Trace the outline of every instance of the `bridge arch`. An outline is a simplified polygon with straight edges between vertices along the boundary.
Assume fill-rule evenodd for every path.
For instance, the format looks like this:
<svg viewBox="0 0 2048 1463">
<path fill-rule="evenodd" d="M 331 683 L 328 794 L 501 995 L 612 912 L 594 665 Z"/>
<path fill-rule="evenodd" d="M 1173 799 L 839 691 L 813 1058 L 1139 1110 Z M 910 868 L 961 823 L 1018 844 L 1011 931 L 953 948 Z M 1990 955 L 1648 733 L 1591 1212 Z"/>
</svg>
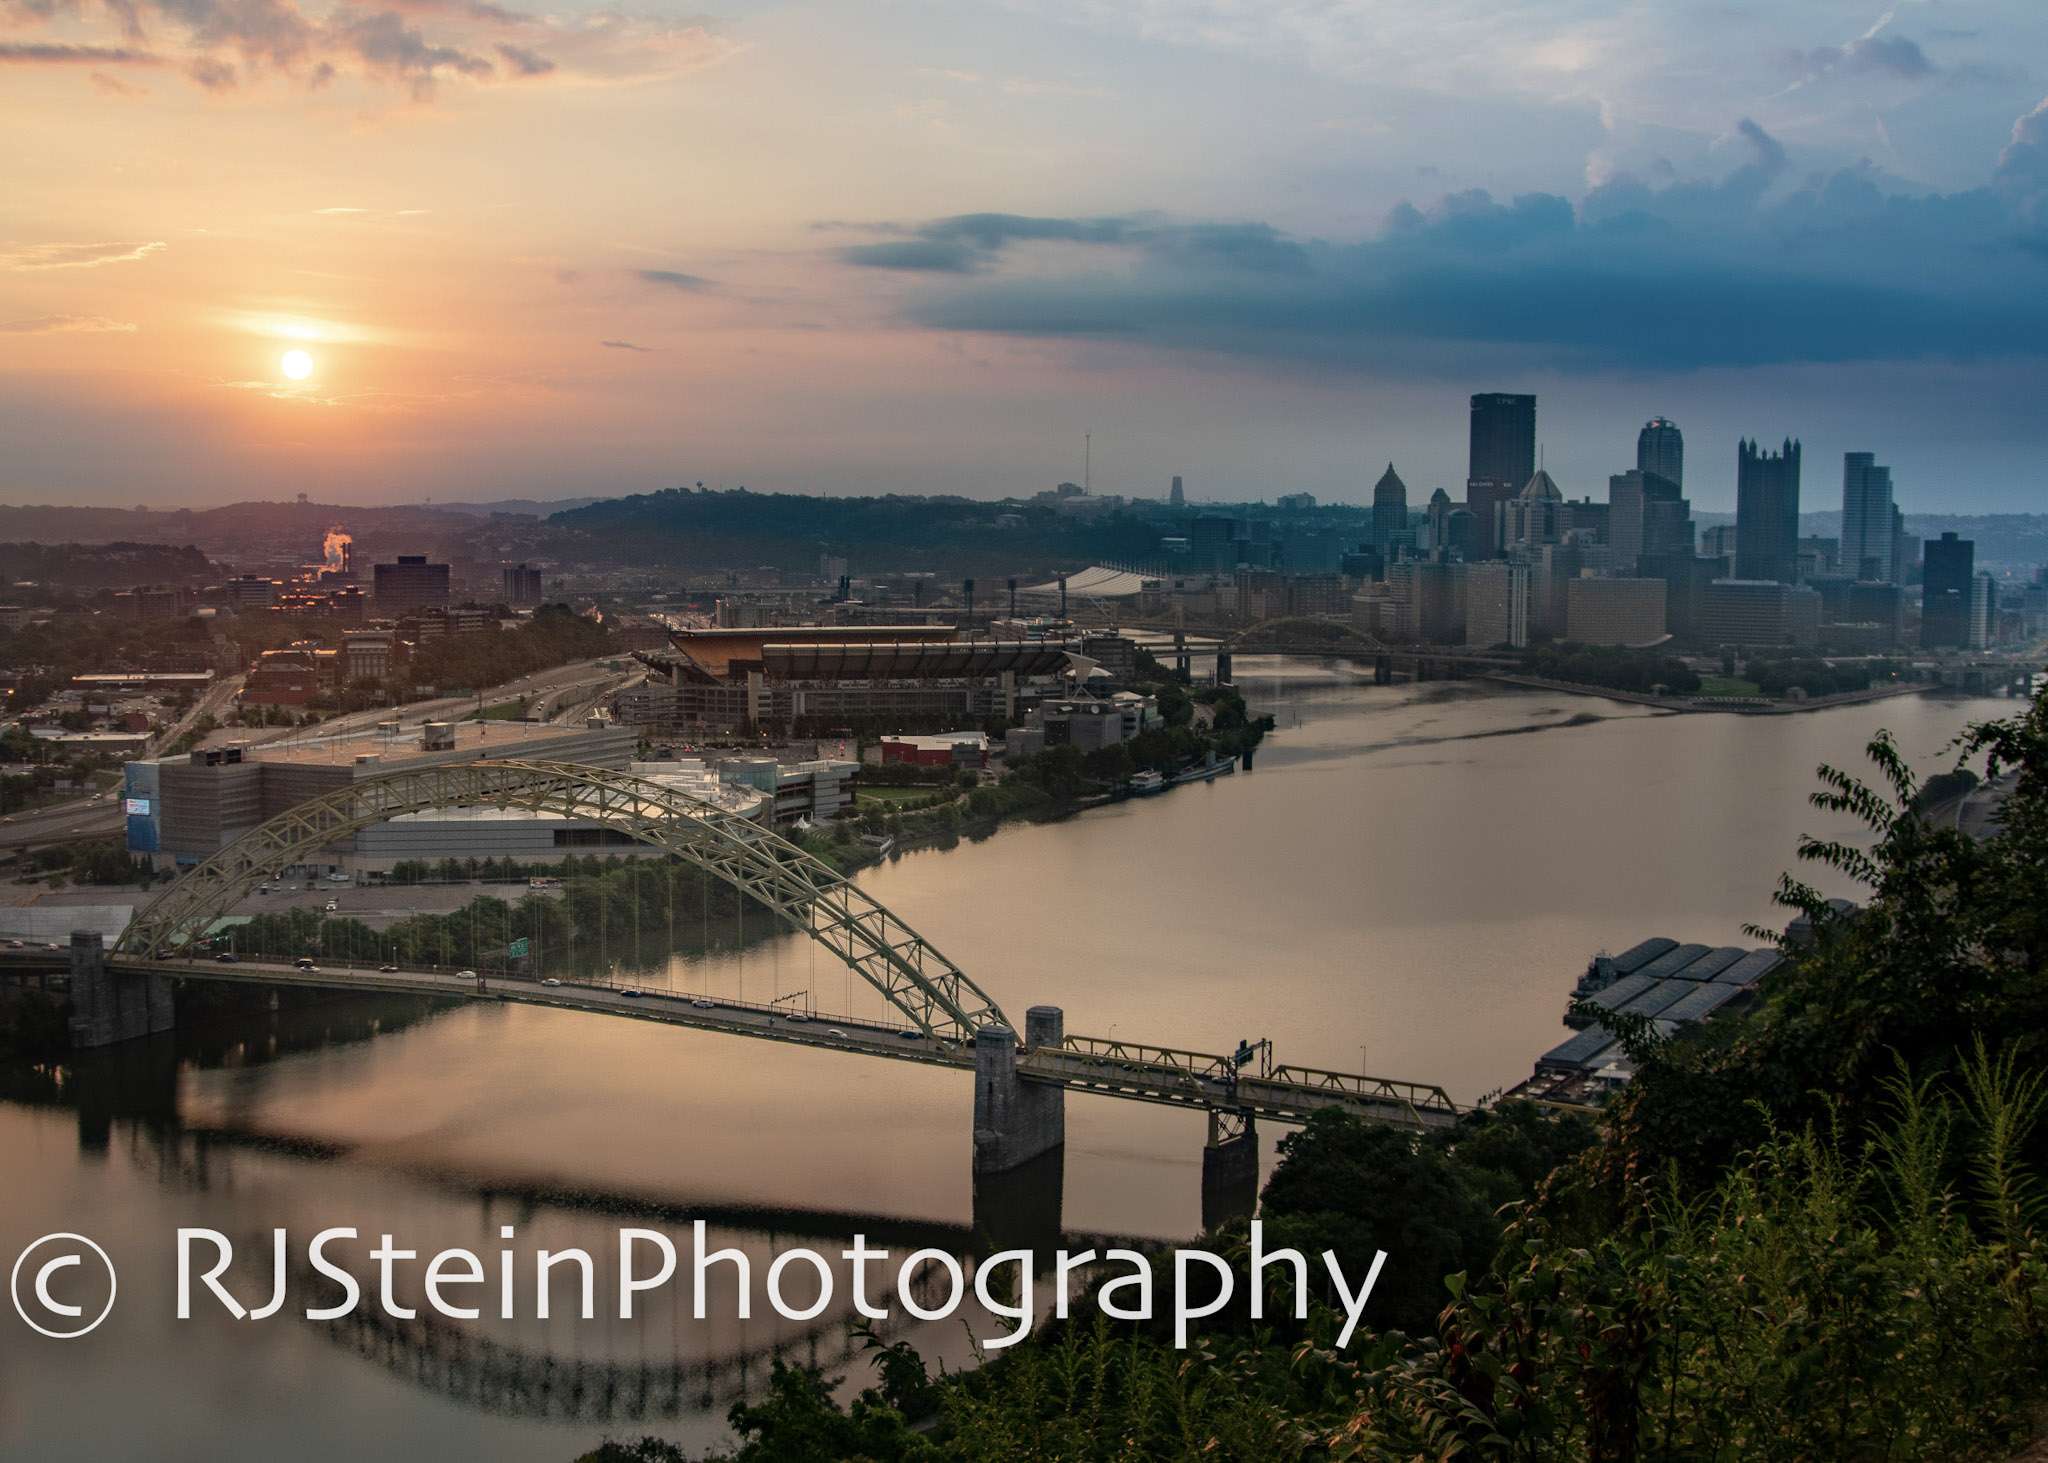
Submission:
<svg viewBox="0 0 2048 1463">
<path fill-rule="evenodd" d="M 771 831 L 669 786 L 636 775 L 574 764 L 506 759 L 485 759 L 384 773 L 359 780 L 296 805 L 233 840 L 140 910 L 115 943 L 115 952 L 134 957 L 189 948 L 260 883 L 355 832 L 402 815 L 444 808 L 485 806 L 575 819 L 613 828 L 676 856 L 767 905 L 783 923 L 810 936 L 882 994 L 908 1022 L 927 1035 L 965 1043 L 984 1025 L 1011 1025 L 987 994 L 903 921 L 824 862 Z"/>
</svg>

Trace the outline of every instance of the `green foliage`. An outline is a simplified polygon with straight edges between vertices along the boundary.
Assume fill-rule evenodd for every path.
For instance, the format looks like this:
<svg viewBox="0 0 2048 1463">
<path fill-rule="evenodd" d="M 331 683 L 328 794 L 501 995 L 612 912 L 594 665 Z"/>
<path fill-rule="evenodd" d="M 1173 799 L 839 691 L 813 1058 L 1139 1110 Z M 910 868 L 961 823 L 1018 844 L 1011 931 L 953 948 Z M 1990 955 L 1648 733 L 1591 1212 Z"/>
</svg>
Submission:
<svg viewBox="0 0 2048 1463">
<path fill-rule="evenodd" d="M 1676 657 L 1616 646 L 1593 646 L 1566 642 L 1537 647 L 1524 657 L 1523 669 L 1526 673 L 1560 681 L 1647 694 L 1661 683 L 1674 695 L 1693 695 L 1699 691 L 1701 682 L 1697 673 Z"/>
<path fill-rule="evenodd" d="M 41 1064 L 63 1061 L 70 1055 L 69 1000 L 42 990 L 24 987 L 0 997 L 0 1058 L 12 1063 Z"/>
<path fill-rule="evenodd" d="M 1834 666 L 1816 657 L 1759 658 L 1750 659 L 1744 669 L 1745 676 L 1758 685 L 1762 695 L 1777 699 L 1796 686 L 1815 697 L 1869 689 L 1872 678 L 1871 671 L 1863 666 Z"/>
<path fill-rule="evenodd" d="M 1921 785 L 1916 798 L 1916 810 L 1922 811 L 1963 796 L 1975 789 L 1980 783 L 1979 775 L 1967 768 L 1958 768 L 1931 776 Z"/>
</svg>

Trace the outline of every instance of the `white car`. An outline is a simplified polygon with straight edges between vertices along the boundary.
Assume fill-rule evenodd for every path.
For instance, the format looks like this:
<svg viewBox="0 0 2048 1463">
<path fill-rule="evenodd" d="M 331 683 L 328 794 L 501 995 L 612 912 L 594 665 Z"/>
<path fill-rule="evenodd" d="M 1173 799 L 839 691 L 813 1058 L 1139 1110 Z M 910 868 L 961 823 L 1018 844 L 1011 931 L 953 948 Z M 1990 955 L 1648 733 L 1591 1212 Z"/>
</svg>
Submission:
<svg viewBox="0 0 2048 1463">
<path fill-rule="evenodd" d="M 845 1031 L 835 1028 L 830 1028 L 827 1033 L 830 1037 L 845 1039 L 848 1035 Z"/>
<path fill-rule="evenodd" d="M 557 978 L 548 977 L 543 980 L 539 983 L 545 987 L 559 987 L 563 983 Z"/>
<path fill-rule="evenodd" d="M 707 998 L 699 998 L 692 1001 L 691 1005 L 695 1008 L 705 1010 L 716 1009 L 716 1002 Z"/>
<path fill-rule="evenodd" d="M 456 973 L 456 978 L 461 980 L 474 981 L 478 979 L 478 973 L 471 969 L 464 969 Z"/>
</svg>

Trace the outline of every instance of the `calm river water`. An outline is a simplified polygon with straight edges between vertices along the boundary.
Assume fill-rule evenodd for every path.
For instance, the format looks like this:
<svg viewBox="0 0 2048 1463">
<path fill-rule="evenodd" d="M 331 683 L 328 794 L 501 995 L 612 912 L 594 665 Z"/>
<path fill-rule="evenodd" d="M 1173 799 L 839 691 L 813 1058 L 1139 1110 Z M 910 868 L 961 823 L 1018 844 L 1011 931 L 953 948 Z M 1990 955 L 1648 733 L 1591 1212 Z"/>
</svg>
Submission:
<svg viewBox="0 0 2048 1463">
<path fill-rule="evenodd" d="M 174 1321 L 170 1236 L 179 1225 L 219 1228 L 249 1250 L 284 1225 L 297 1255 L 319 1227 L 492 1252 L 506 1223 L 525 1247 L 609 1249 L 622 1222 L 686 1236 L 691 1216 L 757 1253 L 796 1243 L 836 1251 L 857 1228 L 892 1245 L 969 1248 L 971 1089 L 960 1074 L 582 1015 L 484 1006 L 423 1015 L 404 1005 L 345 1004 L 184 1034 L 183 1062 L 58 1094 L 26 1089 L 0 1102 L 0 1262 L 46 1231 L 78 1230 L 102 1242 L 121 1267 L 121 1301 L 103 1328 L 79 1342 L 42 1341 L 11 1317 L 0 1328 L 0 1456 L 42 1459 L 488 1458 L 563 1463 L 602 1436 L 656 1432 L 701 1446 L 723 1436 L 723 1409 L 780 1341 L 834 1364 L 844 1325 L 690 1320 L 657 1303 L 632 1322 L 321 1326 L 289 1318 L 236 1322 L 214 1309 Z M 1239 1038 L 1271 1038 L 1279 1060 L 1442 1084 L 1462 1103 L 1520 1079 L 1561 1034 L 1560 1011 L 1588 956 L 1650 936 L 1744 944 L 1743 924 L 1782 922 L 1769 897 L 1801 834 L 1840 828 L 1804 802 L 1819 762 L 1859 766 L 1869 736 L 1887 726 L 1925 772 L 1970 720 L 2013 713 L 2017 702 L 1904 699 L 1781 718 L 1660 714 L 1644 707 L 1465 683 L 1375 689 L 1329 669 L 1243 661 L 1242 684 L 1280 723 L 1249 773 L 897 860 L 861 876 L 866 887 L 966 969 L 1014 1015 L 1036 1002 L 1063 1005 L 1069 1031 L 1224 1052 Z M 1201 1116 L 1106 1099 L 1069 1098 L 1064 1214 L 1069 1229 L 1100 1235 L 1179 1237 L 1198 1228 Z M 795 937 L 647 975 L 656 984 L 874 1014 L 839 971 Z M 958 1323 L 915 1333 L 929 1354 L 963 1354 Z M 244 1297 L 268 1298 L 265 1273 L 235 1270 Z"/>
</svg>

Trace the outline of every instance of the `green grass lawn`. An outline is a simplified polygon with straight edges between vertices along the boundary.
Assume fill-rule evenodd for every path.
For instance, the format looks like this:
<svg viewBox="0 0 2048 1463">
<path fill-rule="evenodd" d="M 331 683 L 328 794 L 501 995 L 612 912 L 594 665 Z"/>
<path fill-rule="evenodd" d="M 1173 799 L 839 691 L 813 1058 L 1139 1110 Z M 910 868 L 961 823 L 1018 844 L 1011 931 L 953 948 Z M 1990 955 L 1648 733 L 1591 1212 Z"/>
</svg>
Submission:
<svg viewBox="0 0 2048 1463">
<path fill-rule="evenodd" d="M 1701 688 L 1696 694 L 1703 697 L 1757 697 L 1761 695 L 1760 687 L 1754 681 L 1721 676 L 1701 676 Z"/>
<path fill-rule="evenodd" d="M 470 720 L 497 720 L 506 721 L 518 719 L 522 714 L 524 702 L 514 701 L 489 707 L 482 711 L 471 715 Z"/>
</svg>

